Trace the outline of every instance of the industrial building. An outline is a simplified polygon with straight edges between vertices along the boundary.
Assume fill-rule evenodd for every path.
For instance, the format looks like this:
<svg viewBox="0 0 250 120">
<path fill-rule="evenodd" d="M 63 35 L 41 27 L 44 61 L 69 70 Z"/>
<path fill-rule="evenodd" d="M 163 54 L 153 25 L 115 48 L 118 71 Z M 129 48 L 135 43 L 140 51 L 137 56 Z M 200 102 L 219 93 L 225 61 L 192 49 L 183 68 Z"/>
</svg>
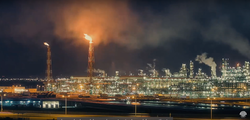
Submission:
<svg viewBox="0 0 250 120">
<path fill-rule="evenodd" d="M 239 64 L 235 67 L 230 67 L 229 64 L 228 59 L 222 59 L 222 69 L 221 67 L 222 76 L 218 77 L 212 70 L 212 75 L 210 77 L 203 72 L 200 67 L 195 75 L 194 72 L 194 64 L 191 60 L 188 69 L 186 64 L 182 64 L 179 72 L 172 74 L 169 69 L 164 69 L 166 75 L 159 77 L 157 70 L 153 69 L 151 70 L 152 74 L 146 75 L 141 69 L 137 76 L 120 76 L 118 71 L 116 71 L 116 76 L 111 77 L 107 77 L 105 73 L 100 76 L 93 77 L 92 88 L 92 94 L 107 94 L 111 96 L 118 94 L 124 95 L 137 93 L 138 94 L 148 95 L 161 94 L 165 94 L 171 97 L 177 97 L 188 96 L 191 98 L 196 98 L 219 97 L 249 97 L 249 90 L 250 86 L 249 84 L 250 80 L 249 69 L 249 62 L 245 62 L 244 66 L 240 66 Z M 53 88 L 55 92 L 74 92 L 89 93 L 89 77 L 73 77 L 66 79 L 57 79 L 54 87 Z"/>
<path fill-rule="evenodd" d="M 119 71 L 115 71 L 116 75 L 110 77 L 103 71 L 94 69 L 95 58 L 94 55 L 94 46 L 92 38 L 89 35 L 85 34 L 85 39 L 89 41 L 88 68 L 88 77 L 73 77 L 61 79 L 52 79 L 52 69 L 51 54 L 50 47 L 48 43 L 44 43 L 47 47 L 47 66 L 45 83 L 45 91 L 64 92 L 72 92 L 74 93 L 79 92 L 83 94 L 89 94 L 93 95 L 102 94 L 107 94 L 111 96 L 118 94 L 124 95 L 133 94 L 153 95 L 156 94 L 165 94 L 165 96 L 174 97 L 183 97 L 196 98 L 219 97 L 249 97 L 249 84 L 250 80 L 249 69 L 249 62 L 245 62 L 243 66 L 238 65 L 235 67 L 230 67 L 229 64 L 228 59 L 222 59 L 222 66 L 221 68 L 222 76 L 220 77 L 217 76 L 216 67 L 217 66 L 212 57 L 207 58 L 207 54 L 205 53 L 198 55 L 195 60 L 199 62 L 208 65 L 211 69 L 211 76 L 209 76 L 203 72 L 201 68 L 199 68 L 197 73 L 194 73 L 194 65 L 193 60 L 189 62 L 189 69 L 186 64 L 182 64 L 179 72 L 171 73 L 169 69 L 163 69 L 165 76 L 159 76 L 159 72 L 155 68 L 155 58 L 153 64 L 148 64 L 150 74 L 147 74 L 140 70 L 137 76 L 133 75 L 125 76 L 120 76 Z M 102 73 L 98 76 L 94 76 L 93 72 Z"/>
<path fill-rule="evenodd" d="M 13 86 L 0 86 L 0 92 L 7 93 L 19 93 L 28 92 L 33 93 L 37 92 L 37 89 L 25 89 L 25 87 L 17 86 L 11 85 Z"/>
</svg>

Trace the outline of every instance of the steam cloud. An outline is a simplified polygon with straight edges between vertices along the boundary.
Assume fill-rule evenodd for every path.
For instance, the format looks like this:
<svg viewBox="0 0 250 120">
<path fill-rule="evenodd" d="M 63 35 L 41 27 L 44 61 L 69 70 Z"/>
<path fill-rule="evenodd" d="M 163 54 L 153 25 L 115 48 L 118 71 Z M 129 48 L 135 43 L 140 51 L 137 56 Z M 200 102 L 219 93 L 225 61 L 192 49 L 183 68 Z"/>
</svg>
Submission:
<svg viewBox="0 0 250 120">
<path fill-rule="evenodd" d="M 93 72 L 96 73 L 100 73 L 104 74 L 106 72 L 104 70 L 98 69 L 94 69 Z"/>
<path fill-rule="evenodd" d="M 211 69 L 214 77 L 215 75 L 216 77 L 216 66 L 217 66 L 212 57 L 207 58 L 207 53 L 204 53 L 200 55 L 197 55 L 196 59 L 194 59 L 200 63 L 203 63 L 211 67 Z"/>
<path fill-rule="evenodd" d="M 203 4 L 198 2 L 182 3 L 169 4 L 158 14 L 149 8 L 141 10 L 147 12 L 141 12 L 137 13 L 131 9 L 131 5 L 130 1 L 124 0 L 114 1 L 116 0 L 82 1 L 77 0 L 75 1 L 71 0 L 70 2 L 43 2 L 17 3 L 19 7 L 16 9 L 20 12 L 16 15 L 2 10 L 0 12 L 1 19 L 0 22 L 0 27 L 5 30 L 0 34 L 13 37 L 17 40 L 22 38 L 22 42 L 27 39 L 26 43 L 38 42 L 41 43 L 53 38 L 54 36 L 58 37 L 62 40 L 67 40 L 77 45 L 84 43 L 83 34 L 86 33 L 92 37 L 94 44 L 115 42 L 115 43 L 126 46 L 131 49 L 140 48 L 146 45 L 157 46 L 164 42 L 179 40 L 192 40 L 194 33 L 201 34 L 201 39 L 205 40 L 218 42 L 226 44 L 230 46 L 241 53 L 241 54 L 250 58 L 250 45 L 248 39 L 238 32 L 232 25 L 230 18 L 216 8 L 221 8 L 213 1 Z M 199 16 L 204 17 L 205 14 L 205 18 L 209 18 L 208 23 L 203 23 L 195 18 L 194 16 Z M 222 17 L 215 17 L 207 15 L 203 12 L 199 12 L 201 9 L 206 12 L 214 14 L 218 16 L 225 15 Z M 249 21 L 249 19 L 243 14 L 241 14 L 244 20 Z M 3 4 L 0 8 L 6 9 Z M 15 10 L 9 10 L 10 12 Z"/>
</svg>

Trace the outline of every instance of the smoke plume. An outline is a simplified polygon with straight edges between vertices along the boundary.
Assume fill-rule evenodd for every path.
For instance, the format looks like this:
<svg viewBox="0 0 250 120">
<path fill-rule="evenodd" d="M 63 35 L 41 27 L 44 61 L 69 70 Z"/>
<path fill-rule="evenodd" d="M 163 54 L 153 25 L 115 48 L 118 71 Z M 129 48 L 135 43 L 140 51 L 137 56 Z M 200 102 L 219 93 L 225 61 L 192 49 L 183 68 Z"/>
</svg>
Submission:
<svg viewBox="0 0 250 120">
<path fill-rule="evenodd" d="M 61 40 L 65 40 L 75 45 L 82 46 L 83 43 L 87 43 L 83 38 L 83 34 L 85 33 L 91 36 L 95 45 L 102 43 L 106 43 L 114 42 L 114 43 L 126 46 L 132 49 L 140 48 L 146 46 L 151 46 L 155 47 L 160 45 L 164 42 L 169 42 L 179 40 L 193 40 L 195 36 L 201 35 L 201 40 L 213 41 L 225 44 L 240 52 L 241 54 L 250 58 L 250 46 L 248 38 L 242 34 L 233 27 L 233 15 L 224 13 L 223 7 L 214 1 L 205 2 L 191 2 L 167 3 L 169 4 L 162 3 L 161 11 L 156 12 L 148 6 L 143 8 L 139 13 L 132 6 L 132 1 L 124 0 L 97 0 L 93 1 L 87 0 L 70 0 L 72 1 L 40 2 L 18 2 L 11 7 L 7 8 L 4 4 L 0 5 L 0 27 L 4 30 L 0 34 L 6 37 L 11 37 L 19 42 L 28 43 L 38 42 L 39 44 L 45 41 L 48 41 L 56 37 Z M 237 14 L 242 20 L 249 21 L 249 18 L 247 14 Z M 243 27 L 249 27 L 249 24 L 244 24 Z M 217 16 L 225 15 L 222 17 L 217 17 Z M 240 13 L 243 11 L 237 11 Z M 247 11 L 243 13 L 249 13 Z"/>
<path fill-rule="evenodd" d="M 96 73 L 100 73 L 104 74 L 106 72 L 104 70 L 98 69 L 94 69 L 93 72 Z"/>
<path fill-rule="evenodd" d="M 199 62 L 199 63 L 203 63 L 211 67 L 211 72 L 212 70 L 213 75 L 210 76 L 216 76 L 216 66 L 217 66 L 212 57 L 207 58 L 207 53 L 202 53 L 204 54 L 198 55 L 197 56 L 195 60 Z"/>
<path fill-rule="evenodd" d="M 240 33 L 235 30 L 231 25 L 229 18 L 223 17 L 220 18 L 215 20 L 214 19 L 211 23 L 211 27 L 203 31 L 202 34 L 204 38 L 204 40 L 208 40 L 217 41 L 215 42 L 223 43 L 230 46 L 232 49 L 236 50 L 243 55 L 249 58 L 250 58 L 250 45 L 249 40 Z"/>
</svg>

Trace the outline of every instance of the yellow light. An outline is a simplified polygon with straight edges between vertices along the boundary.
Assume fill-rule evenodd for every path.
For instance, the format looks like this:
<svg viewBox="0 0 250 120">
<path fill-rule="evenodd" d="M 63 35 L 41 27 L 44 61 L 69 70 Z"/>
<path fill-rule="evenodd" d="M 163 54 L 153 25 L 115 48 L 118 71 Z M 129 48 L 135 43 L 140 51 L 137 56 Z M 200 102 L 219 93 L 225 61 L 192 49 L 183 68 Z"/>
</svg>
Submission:
<svg viewBox="0 0 250 120">
<path fill-rule="evenodd" d="M 90 41 L 90 43 L 92 43 L 92 39 L 89 35 L 85 34 L 83 35 L 85 35 L 85 39 Z"/>
<path fill-rule="evenodd" d="M 44 45 L 48 46 L 50 45 L 46 42 L 44 42 Z"/>
</svg>

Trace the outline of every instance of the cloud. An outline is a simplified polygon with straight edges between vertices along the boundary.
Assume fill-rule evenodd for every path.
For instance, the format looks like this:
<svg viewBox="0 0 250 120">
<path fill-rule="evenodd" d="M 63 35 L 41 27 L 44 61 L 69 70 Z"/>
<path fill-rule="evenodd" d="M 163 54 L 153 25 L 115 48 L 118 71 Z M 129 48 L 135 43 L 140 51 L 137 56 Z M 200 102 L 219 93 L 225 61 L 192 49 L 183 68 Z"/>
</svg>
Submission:
<svg viewBox="0 0 250 120">
<path fill-rule="evenodd" d="M 17 14 L 11 17 L 2 11 L 3 18 L 5 18 L 3 24 L 0 25 L 5 28 L 5 34 L 14 38 L 14 39 L 23 38 L 21 42 L 28 40 L 29 42 L 49 40 L 53 35 L 58 37 L 63 40 L 70 40 L 76 45 L 80 45 L 84 42 L 83 35 L 85 33 L 93 37 L 95 44 L 115 42 L 115 43 L 126 46 L 133 49 L 142 47 L 146 45 L 157 46 L 163 41 L 170 41 L 173 39 L 183 38 L 187 37 L 190 30 L 195 22 L 191 18 L 189 13 L 185 9 L 181 9 L 174 7 L 169 8 L 170 14 L 158 15 L 149 10 L 147 13 L 142 12 L 136 13 L 131 8 L 130 2 L 126 0 L 122 1 L 109 0 L 105 1 L 78 1 L 64 2 L 32 2 L 28 4 L 18 3 L 18 10 L 9 10 Z"/>
<path fill-rule="evenodd" d="M 62 5 L 55 9 L 50 16 L 52 20 L 55 24 L 55 34 L 62 39 L 74 39 L 76 44 L 82 43 L 83 39 L 83 34 L 86 33 L 92 37 L 95 44 L 104 43 L 114 42 L 126 46 L 130 46 L 134 44 L 138 44 L 136 38 L 137 34 L 142 34 L 142 30 L 135 14 L 130 10 L 127 1 L 119 1 L 109 0 L 107 1 L 103 1 L 95 2 L 97 1 L 74 2 Z"/>
<path fill-rule="evenodd" d="M 250 46 L 247 38 L 235 29 L 231 24 L 230 14 L 224 14 L 223 6 L 220 4 L 213 1 L 211 2 L 198 2 L 162 4 L 160 13 L 149 7 L 142 8 L 142 11 L 136 12 L 135 7 L 132 10 L 131 1 L 123 0 L 91 1 L 89 0 L 83 1 L 75 0 L 77 1 L 43 2 L 17 3 L 17 9 L 3 7 L 1 6 L 0 16 L 5 19 L 0 19 L 0 27 L 4 29 L 1 34 L 12 37 L 16 40 L 22 42 L 43 42 L 51 39 L 54 37 L 58 37 L 59 39 L 71 42 L 79 46 L 87 42 L 83 38 L 84 33 L 91 35 L 95 44 L 104 43 L 106 44 L 112 42 L 122 45 L 132 49 L 137 49 L 146 46 L 151 46 L 156 47 L 160 45 L 164 42 L 169 42 L 179 40 L 184 40 L 188 41 L 193 39 L 196 35 L 201 35 L 201 40 L 205 40 L 219 42 L 230 46 L 244 55 L 250 58 L 248 54 Z M 245 18 L 245 13 L 240 15 Z M 3 11 L 7 9 L 8 13 Z"/>
<path fill-rule="evenodd" d="M 236 50 L 243 55 L 249 58 L 250 58 L 250 45 L 249 40 L 240 33 L 235 30 L 231 25 L 230 20 L 228 17 L 221 17 L 219 18 L 214 20 L 210 23 L 209 28 L 202 31 L 202 34 L 204 38 L 204 40 L 209 40 L 214 41 L 228 45 L 233 49 Z"/>
</svg>

